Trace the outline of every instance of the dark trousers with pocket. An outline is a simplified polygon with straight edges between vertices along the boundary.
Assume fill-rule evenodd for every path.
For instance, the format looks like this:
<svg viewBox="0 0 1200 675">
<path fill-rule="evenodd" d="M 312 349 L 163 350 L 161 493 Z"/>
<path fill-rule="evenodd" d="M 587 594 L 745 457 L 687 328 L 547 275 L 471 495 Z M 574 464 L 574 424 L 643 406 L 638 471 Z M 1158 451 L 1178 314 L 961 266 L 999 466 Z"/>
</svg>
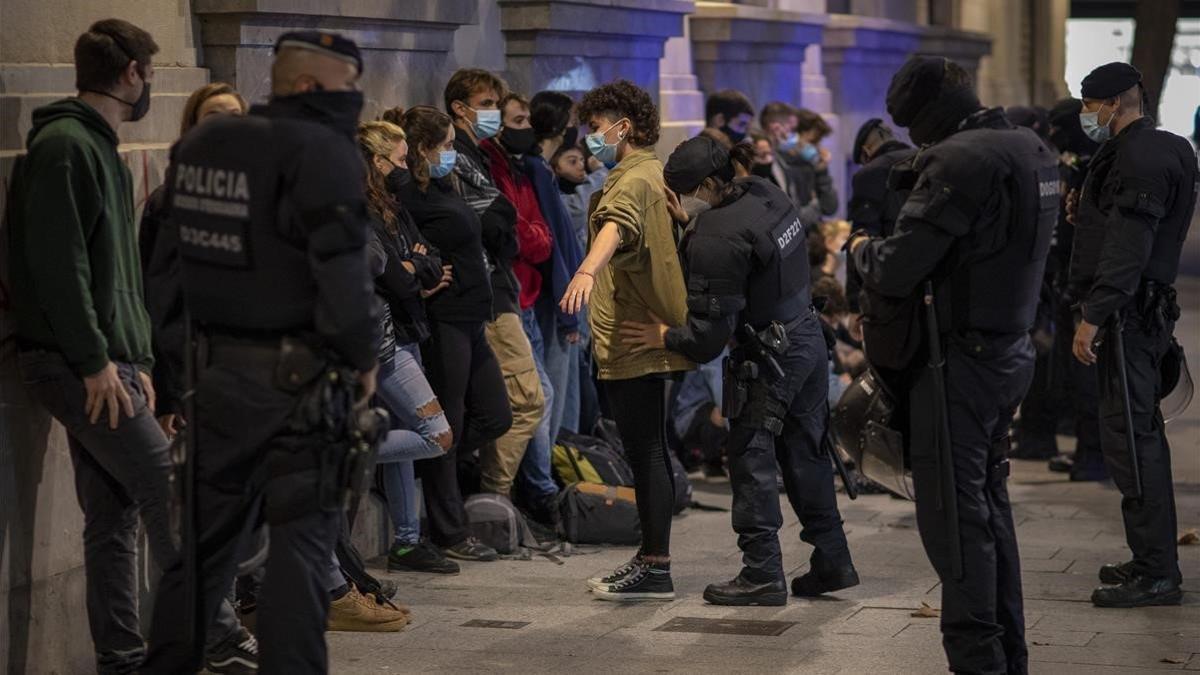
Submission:
<svg viewBox="0 0 1200 675">
<path fill-rule="evenodd" d="M 981 352 L 953 343 L 946 347 L 945 382 L 959 534 L 959 542 L 950 540 L 946 511 L 938 507 L 941 502 L 936 417 L 931 411 L 937 395 L 929 369 L 920 370 L 910 394 L 911 460 L 916 498 L 918 528 L 928 557 L 942 583 L 942 619 L 943 645 L 952 671 L 964 673 L 1024 673 L 1028 671 L 1018 547 L 1007 489 L 1009 432 L 1014 413 L 1032 380 L 1034 353 L 1027 334 L 978 339 Z M 956 551 L 962 558 L 962 576 L 955 576 L 951 560 Z"/>
<path fill-rule="evenodd" d="M 270 528 L 268 557 L 257 606 L 257 635 L 260 645 L 259 670 L 263 673 L 324 673 L 329 669 L 324 635 L 328 608 L 327 573 L 342 516 L 339 509 L 320 510 L 315 496 L 319 470 L 283 471 L 277 467 L 316 463 L 304 460 L 304 453 L 320 453 L 324 442 L 318 438 L 296 438 L 285 431 L 298 396 L 278 389 L 273 383 L 279 353 L 260 347 L 246 350 L 214 348 L 209 364 L 199 367 L 196 406 L 196 518 L 198 578 L 201 618 L 212 617 L 229 589 L 250 532 L 265 511 Z M 183 564 L 165 570 L 156 606 L 149 653 L 143 673 L 195 672 L 199 668 L 183 616 L 188 603 Z"/>
<path fill-rule="evenodd" d="M 1122 335 L 1133 426 L 1132 430 L 1127 428 L 1123 406 L 1123 396 L 1116 352 L 1117 340 L 1106 334 L 1098 355 L 1100 399 L 1101 446 L 1107 468 L 1122 496 L 1122 510 L 1127 542 L 1132 553 L 1135 573 L 1151 577 L 1180 580 L 1177 546 L 1177 520 L 1174 496 L 1170 452 L 1159 404 L 1163 393 L 1159 368 L 1169 345 L 1174 326 L 1172 321 L 1161 327 L 1148 327 L 1143 318 L 1130 310 L 1127 315 Z M 1126 437 L 1130 432 L 1133 436 L 1141 482 L 1141 497 L 1137 496 L 1132 460 L 1128 452 Z"/>
<path fill-rule="evenodd" d="M 787 377 L 773 388 L 787 410 L 780 436 L 747 423 L 745 414 L 732 420 L 727 449 L 733 498 L 731 521 L 743 554 L 743 576 L 760 584 L 785 577 L 778 533 L 783 524 L 777 478 L 781 470 L 788 501 L 801 523 L 801 540 L 812 545 L 811 568 L 818 573 L 851 564 L 851 558 L 837 503 L 831 459 L 821 448 L 828 418 L 828 352 L 817 318 L 807 316 L 789 330 L 791 346 L 780 364 Z"/>
<path fill-rule="evenodd" d="M 451 547 L 463 542 L 468 536 L 466 513 L 458 479 L 457 466 L 459 453 L 470 453 L 481 446 L 502 436 L 513 424 L 505 381 L 495 356 L 486 339 L 483 323 L 433 322 L 431 339 L 422 347 L 422 358 L 428 380 L 444 411 L 453 433 L 454 445 L 443 456 L 415 461 L 416 476 L 421 479 L 431 541 L 438 546 Z"/>
<path fill-rule="evenodd" d="M 170 476 L 172 469 L 168 442 L 147 405 L 146 394 L 134 365 L 117 363 L 119 375 L 134 404 L 134 417 L 121 416 L 116 430 L 109 427 L 107 412 L 94 424 L 87 419 L 85 386 L 58 352 L 32 351 L 20 355 L 19 367 L 28 392 L 66 429 L 75 478 L 77 499 L 84 514 L 84 553 L 88 617 L 100 673 L 134 673 L 146 653 L 139 627 L 137 565 L 138 516 L 145 525 L 151 554 L 159 569 L 167 569 L 176 564 L 179 554 L 170 529 Z M 228 601 L 215 608 L 206 639 L 210 646 L 230 638 L 239 630 L 237 619 Z"/>
</svg>

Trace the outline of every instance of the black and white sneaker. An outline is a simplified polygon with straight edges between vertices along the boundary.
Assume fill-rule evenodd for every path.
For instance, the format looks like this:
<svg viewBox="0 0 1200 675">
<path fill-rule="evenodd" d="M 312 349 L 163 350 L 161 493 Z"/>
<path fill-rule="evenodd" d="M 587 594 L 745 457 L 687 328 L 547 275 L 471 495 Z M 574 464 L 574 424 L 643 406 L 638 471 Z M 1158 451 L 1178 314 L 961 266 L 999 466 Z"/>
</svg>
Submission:
<svg viewBox="0 0 1200 675">
<path fill-rule="evenodd" d="M 211 673 L 219 674 L 250 675 L 258 672 L 258 646 L 256 638 L 243 628 L 237 636 L 225 641 L 206 654 L 205 663 L 205 669 Z"/>
<path fill-rule="evenodd" d="M 636 556 L 620 566 L 607 575 L 592 577 L 587 580 L 588 590 L 606 589 L 617 582 L 623 579 L 635 570 L 640 563 L 640 557 Z"/>
<path fill-rule="evenodd" d="M 672 600 L 675 596 L 669 568 L 638 562 L 630 573 L 618 581 L 606 587 L 593 589 L 593 593 L 598 599 L 615 601 Z"/>
<path fill-rule="evenodd" d="M 499 555 L 496 550 L 484 544 L 474 537 L 470 537 L 458 544 L 444 549 L 444 553 L 447 557 L 466 561 L 489 562 L 499 560 Z"/>
</svg>

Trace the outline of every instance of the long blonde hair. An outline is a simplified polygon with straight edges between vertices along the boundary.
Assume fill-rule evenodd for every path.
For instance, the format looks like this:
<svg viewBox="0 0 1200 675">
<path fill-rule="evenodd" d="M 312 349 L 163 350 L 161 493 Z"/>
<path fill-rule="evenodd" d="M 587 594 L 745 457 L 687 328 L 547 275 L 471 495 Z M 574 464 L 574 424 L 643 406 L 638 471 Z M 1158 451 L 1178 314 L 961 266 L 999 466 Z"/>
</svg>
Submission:
<svg viewBox="0 0 1200 675">
<path fill-rule="evenodd" d="M 370 208 L 373 214 L 380 219 L 391 232 L 395 233 L 397 228 L 397 198 L 389 192 L 386 182 L 386 175 L 379 170 L 374 161 L 376 157 L 389 157 L 400 142 L 406 139 L 405 131 L 399 126 L 390 122 L 380 120 L 360 123 L 357 133 L 358 144 L 367 166 L 366 194 Z"/>
</svg>

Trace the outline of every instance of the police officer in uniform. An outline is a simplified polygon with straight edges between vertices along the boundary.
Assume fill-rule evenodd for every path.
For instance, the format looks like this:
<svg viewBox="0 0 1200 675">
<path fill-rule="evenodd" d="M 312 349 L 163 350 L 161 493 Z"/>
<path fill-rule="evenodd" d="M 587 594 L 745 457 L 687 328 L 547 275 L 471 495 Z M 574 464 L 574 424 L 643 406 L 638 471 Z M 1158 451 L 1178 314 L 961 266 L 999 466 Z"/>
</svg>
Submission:
<svg viewBox="0 0 1200 675">
<path fill-rule="evenodd" d="M 891 129 L 879 118 L 872 118 L 863 124 L 857 132 L 852 149 L 852 160 L 861 166 L 851 179 L 851 194 L 846 215 L 854 229 L 876 236 L 889 236 L 894 228 L 896 219 L 906 196 L 904 192 L 889 184 L 889 175 L 893 167 L 912 158 L 917 150 L 897 139 Z M 852 259 L 847 262 L 846 296 L 853 314 L 860 314 L 859 292 L 862 280 L 854 268 Z"/>
<path fill-rule="evenodd" d="M 1024 673 L 1027 666 L 1019 560 L 1011 509 L 1006 488 L 1008 437 L 1012 417 L 1031 380 L 1034 357 L 1029 335 L 1060 200 L 1056 157 L 1031 130 L 1014 128 L 999 109 L 982 109 L 966 71 L 943 57 L 913 56 L 894 76 L 887 95 L 888 113 L 921 146 L 912 163 L 912 185 L 891 237 L 875 238 L 856 232 L 848 243 L 868 293 L 905 299 L 930 281 L 933 306 L 937 322 L 926 322 L 926 339 L 908 370 L 909 444 L 920 535 L 942 585 L 942 641 L 953 672 Z M 943 345 L 942 363 L 934 360 L 937 345 Z"/>
<path fill-rule="evenodd" d="M 1069 411 L 1059 410 L 1060 416 L 1068 412 L 1073 419 L 1073 428 L 1076 441 L 1073 455 L 1060 454 L 1049 461 L 1050 470 L 1069 474 L 1071 481 L 1100 481 L 1108 479 L 1100 447 L 1099 398 L 1096 366 L 1081 363 L 1072 357 L 1074 327 L 1080 319 L 1076 305 L 1079 297 L 1089 291 L 1088 280 L 1080 280 L 1083 287 L 1075 288 L 1068 283 L 1068 273 L 1075 228 L 1069 219 L 1067 209 L 1062 207 L 1046 273 L 1047 279 L 1052 279 L 1052 291 L 1055 298 L 1054 377 L 1064 380 L 1066 395 L 1059 397 L 1071 402 Z M 1100 146 L 1082 130 L 1080 119 L 1082 100 L 1067 97 L 1055 104 L 1048 113 L 1050 141 L 1060 153 L 1060 178 L 1064 187 L 1064 198 L 1081 190 L 1092 158 Z M 1022 410 L 1029 405 L 1028 396 Z"/>
<path fill-rule="evenodd" d="M 1141 74 L 1129 64 L 1111 63 L 1093 70 L 1083 81 L 1081 124 L 1092 140 L 1104 143 L 1093 159 L 1081 194 L 1068 203 L 1076 226 L 1070 273 L 1072 283 L 1087 290 L 1080 298 L 1082 318 L 1076 330 L 1073 351 L 1078 361 L 1099 366 L 1101 448 L 1107 468 L 1122 495 L 1122 513 L 1132 560 L 1100 568 L 1100 581 L 1113 586 L 1098 588 L 1091 597 L 1097 607 L 1131 607 L 1180 604 L 1182 596 L 1176 541 L 1176 520 L 1170 454 L 1159 403 L 1165 393 L 1159 364 L 1172 355 L 1174 325 L 1180 314 L 1173 285 L 1200 187 L 1195 153 L 1186 139 L 1156 128 L 1154 119 L 1144 114 Z"/>
<path fill-rule="evenodd" d="M 720 605 L 785 605 L 788 592 L 777 534 L 783 522 L 778 498 L 777 465 L 782 471 L 787 495 L 802 524 L 801 539 L 815 546 L 808 572 L 792 581 L 793 594 L 815 596 L 858 584 L 836 502 L 831 461 L 821 447 L 827 424 L 827 350 L 819 320 L 811 304 L 805 232 L 796 209 L 785 193 L 768 181 L 754 175 L 736 179 L 729 155 L 715 140 L 701 136 L 682 143 L 669 158 L 664 170 L 666 185 L 675 193 L 693 196 L 712 208 L 698 215 L 684 233 L 680 246 L 689 292 L 687 325 L 670 329 L 664 324 L 626 323 L 622 332 L 626 341 L 647 348 L 667 348 L 701 364 L 715 359 L 732 338 L 736 343 L 725 363 L 723 415 L 731 421 L 727 449 L 733 493 L 733 522 L 745 566 L 734 580 L 707 586 L 705 600 Z M 689 220 L 677 203 L 671 209 L 677 220 Z"/>
<path fill-rule="evenodd" d="M 360 404 L 373 392 L 379 321 L 366 255 L 369 225 L 364 196 L 364 169 L 353 138 L 364 98 L 356 87 L 363 65 L 356 44 L 337 35 L 315 31 L 284 34 L 275 45 L 271 101 L 245 117 L 230 117 L 198 126 L 176 144 L 166 182 L 170 218 L 160 236 L 176 238 L 180 253 L 185 303 L 197 332 L 194 434 L 199 613 L 209 618 L 231 583 L 248 526 L 262 517 L 270 527 L 270 546 L 257 626 L 263 672 L 316 673 L 328 670 L 324 634 L 328 601 L 325 574 L 337 537 L 345 497 L 338 477 L 346 471 L 340 430 L 357 398 Z M 195 672 L 200 666 L 183 616 L 189 603 L 183 567 L 166 569 L 159 591 L 145 673 Z"/>
</svg>

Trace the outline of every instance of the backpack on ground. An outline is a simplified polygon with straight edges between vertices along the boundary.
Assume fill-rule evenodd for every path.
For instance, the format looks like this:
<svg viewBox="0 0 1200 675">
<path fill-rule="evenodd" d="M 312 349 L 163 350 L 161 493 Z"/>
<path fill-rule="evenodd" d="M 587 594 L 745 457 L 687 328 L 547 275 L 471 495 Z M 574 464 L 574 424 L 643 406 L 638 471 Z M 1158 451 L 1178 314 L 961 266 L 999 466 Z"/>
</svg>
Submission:
<svg viewBox="0 0 1200 675">
<path fill-rule="evenodd" d="M 555 472 L 563 486 L 578 482 L 584 482 L 618 486 L 633 486 L 632 469 L 623 454 L 609 443 L 599 438 L 564 432 L 559 433 L 556 444 L 552 451 L 552 464 Z"/>
<path fill-rule="evenodd" d="M 540 547 L 523 514 L 504 495 L 489 493 L 479 493 L 466 498 L 465 506 L 470 534 L 502 555 L 520 554 L 522 548 L 533 549 Z"/>
<path fill-rule="evenodd" d="M 682 463 L 672 448 L 668 447 L 663 449 L 669 456 L 674 486 L 674 495 L 673 514 L 679 514 L 693 504 L 693 486 Z M 595 429 L 596 436 L 612 446 L 628 466 L 625 453 L 615 421 L 605 418 L 600 418 L 597 422 Z M 632 470 L 629 477 L 632 479 Z M 628 484 L 632 486 L 632 480 Z"/>
<path fill-rule="evenodd" d="M 569 542 L 576 544 L 599 544 L 636 545 L 641 542 L 641 530 L 633 488 L 579 482 L 567 486 L 560 492 L 558 502 L 560 535 Z"/>
</svg>

